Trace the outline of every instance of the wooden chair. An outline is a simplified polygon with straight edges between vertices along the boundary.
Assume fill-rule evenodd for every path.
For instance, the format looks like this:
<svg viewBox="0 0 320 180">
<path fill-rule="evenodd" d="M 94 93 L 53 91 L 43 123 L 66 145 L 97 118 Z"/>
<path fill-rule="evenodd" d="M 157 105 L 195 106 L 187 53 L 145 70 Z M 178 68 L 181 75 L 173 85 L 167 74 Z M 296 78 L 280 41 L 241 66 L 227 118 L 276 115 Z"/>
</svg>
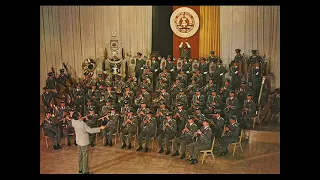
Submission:
<svg viewBox="0 0 320 180">
<path fill-rule="evenodd" d="M 67 137 L 63 137 L 65 138 L 65 144 L 66 146 L 68 142 Z M 69 136 L 74 136 L 76 134 L 74 133 L 69 133 Z"/>
<path fill-rule="evenodd" d="M 119 130 L 120 126 L 120 120 L 118 120 L 117 124 L 117 128 L 116 132 L 111 135 L 115 137 L 114 140 L 115 138 L 115 146 L 117 143 L 117 135 L 120 142 L 120 134 Z M 103 137 L 103 144 L 104 144 L 106 140 L 104 135 Z"/>
<path fill-rule="evenodd" d="M 239 140 L 240 141 L 230 144 L 234 146 L 233 149 L 233 156 L 234 156 L 236 149 L 236 147 L 240 147 L 241 151 L 242 152 L 243 152 L 242 145 L 241 146 L 242 140 L 242 139 L 244 131 L 242 128 L 241 131 L 239 138 Z"/>
<path fill-rule="evenodd" d="M 151 137 L 152 142 L 151 146 L 151 150 L 155 149 L 154 148 L 155 142 L 156 144 L 157 132 L 157 126 L 155 132 L 155 133 L 153 137 Z M 143 137 L 143 140 L 145 140 L 145 137 Z"/>
<path fill-rule="evenodd" d="M 209 150 L 203 150 L 199 152 L 202 153 L 203 153 L 202 160 L 202 165 L 203 165 L 207 155 L 208 157 L 211 153 L 211 157 L 212 155 L 214 162 L 215 160 L 215 158 L 213 154 L 213 150 L 215 143 L 215 138 L 214 136 L 211 147 Z"/>
<path fill-rule="evenodd" d="M 259 123 L 260 127 L 261 130 L 261 125 L 262 123 L 260 117 L 261 108 L 259 108 L 257 115 L 253 117 L 251 117 L 251 119 L 253 122 L 253 131 L 254 129 L 256 121 L 257 122 Z"/>
<path fill-rule="evenodd" d="M 43 144 L 43 140 L 45 140 L 46 144 L 47 149 L 48 147 L 48 139 L 50 139 L 50 137 L 45 135 L 44 132 L 43 128 L 41 128 L 42 134 L 42 146 Z M 56 139 L 56 136 L 55 137 Z"/>
<path fill-rule="evenodd" d="M 133 135 L 134 138 L 133 143 L 133 147 L 137 147 L 136 146 L 138 135 L 138 125 L 137 128 L 136 134 Z M 124 135 L 126 138 L 128 141 L 128 135 Z"/>
</svg>

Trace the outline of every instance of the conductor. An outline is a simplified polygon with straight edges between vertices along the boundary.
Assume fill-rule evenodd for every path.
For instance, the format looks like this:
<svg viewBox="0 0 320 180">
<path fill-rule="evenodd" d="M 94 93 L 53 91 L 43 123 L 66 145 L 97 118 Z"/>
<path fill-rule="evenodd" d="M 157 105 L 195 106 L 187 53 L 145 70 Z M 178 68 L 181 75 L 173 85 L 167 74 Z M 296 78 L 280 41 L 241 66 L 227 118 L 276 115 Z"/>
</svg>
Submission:
<svg viewBox="0 0 320 180">
<path fill-rule="evenodd" d="M 82 119 L 86 117 L 82 117 L 81 119 L 81 115 L 78 113 L 76 112 L 72 114 L 72 119 L 68 118 L 68 120 L 71 120 L 72 124 L 73 128 L 74 126 L 76 137 L 76 143 L 78 144 L 79 164 L 79 173 L 86 174 L 91 174 L 88 169 L 88 156 L 89 138 L 89 133 L 91 133 L 91 134 L 100 132 L 100 128 L 102 130 L 106 127 L 104 126 L 103 126 L 95 128 L 90 128 Z"/>
</svg>

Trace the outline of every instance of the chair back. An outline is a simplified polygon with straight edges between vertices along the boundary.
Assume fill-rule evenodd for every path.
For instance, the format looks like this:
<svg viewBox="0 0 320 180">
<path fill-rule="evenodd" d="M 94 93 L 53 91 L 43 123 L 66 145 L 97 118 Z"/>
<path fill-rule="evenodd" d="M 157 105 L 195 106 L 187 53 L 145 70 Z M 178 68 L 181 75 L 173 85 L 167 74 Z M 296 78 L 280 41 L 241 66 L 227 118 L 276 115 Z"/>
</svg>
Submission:
<svg viewBox="0 0 320 180">
<path fill-rule="evenodd" d="M 242 141 L 242 139 L 244 131 L 242 128 L 241 131 L 239 138 L 239 143 L 243 142 Z"/>
<path fill-rule="evenodd" d="M 213 139 L 210 151 L 213 152 L 214 144 L 215 146 L 215 137 L 213 137 Z"/>
<path fill-rule="evenodd" d="M 41 129 L 41 132 L 43 137 L 45 137 L 44 131 L 42 127 Z"/>
<path fill-rule="evenodd" d="M 117 124 L 117 128 L 116 132 L 118 133 L 120 128 L 120 120 L 118 118 Z"/>
</svg>

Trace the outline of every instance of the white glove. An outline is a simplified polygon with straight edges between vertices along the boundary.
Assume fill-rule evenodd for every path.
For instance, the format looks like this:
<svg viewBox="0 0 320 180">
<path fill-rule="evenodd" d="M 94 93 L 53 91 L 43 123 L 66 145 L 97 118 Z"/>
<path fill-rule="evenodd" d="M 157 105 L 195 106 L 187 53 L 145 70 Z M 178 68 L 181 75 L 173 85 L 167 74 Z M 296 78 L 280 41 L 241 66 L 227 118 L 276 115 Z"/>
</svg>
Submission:
<svg viewBox="0 0 320 180">
<path fill-rule="evenodd" d="M 256 75 L 260 74 L 258 73 L 260 72 L 256 72 Z"/>
<path fill-rule="evenodd" d="M 223 76 L 223 73 L 221 73 L 220 76 Z"/>
<path fill-rule="evenodd" d="M 207 74 L 207 72 L 202 73 L 205 74 Z"/>
<path fill-rule="evenodd" d="M 159 55 L 158 60 L 161 60 L 161 57 Z"/>
<path fill-rule="evenodd" d="M 190 71 L 186 71 L 186 73 L 190 73 Z"/>
<path fill-rule="evenodd" d="M 237 74 L 239 72 L 237 71 L 234 73 Z"/>
<path fill-rule="evenodd" d="M 169 70 L 172 72 L 175 70 L 173 69 Z"/>
<path fill-rule="evenodd" d="M 145 68 L 141 67 L 141 71 L 142 70 Z"/>
<path fill-rule="evenodd" d="M 159 71 L 157 70 L 159 69 L 155 69 L 155 72 Z"/>
</svg>

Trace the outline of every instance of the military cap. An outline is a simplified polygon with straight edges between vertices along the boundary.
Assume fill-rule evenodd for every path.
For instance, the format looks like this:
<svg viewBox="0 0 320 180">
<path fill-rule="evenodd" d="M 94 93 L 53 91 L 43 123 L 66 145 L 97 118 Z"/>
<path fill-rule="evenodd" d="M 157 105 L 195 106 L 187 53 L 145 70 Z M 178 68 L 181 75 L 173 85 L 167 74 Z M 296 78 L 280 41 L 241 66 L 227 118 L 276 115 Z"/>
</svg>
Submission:
<svg viewBox="0 0 320 180">
<path fill-rule="evenodd" d="M 194 69 L 197 71 L 200 71 L 200 69 L 198 68 Z"/>
<path fill-rule="evenodd" d="M 166 67 L 161 68 L 164 70 L 168 70 L 168 68 Z"/>
<path fill-rule="evenodd" d="M 201 60 L 207 60 L 203 57 L 201 57 Z"/>
<path fill-rule="evenodd" d="M 230 93 L 235 93 L 235 91 L 234 90 L 230 90 L 229 94 Z"/>
<path fill-rule="evenodd" d="M 232 115 L 233 116 L 229 116 L 229 121 L 231 119 L 236 120 L 238 118 L 236 116 Z"/>
<path fill-rule="evenodd" d="M 214 114 L 220 114 L 222 110 L 220 109 L 215 109 Z"/>
<path fill-rule="evenodd" d="M 108 98 L 109 99 L 105 99 L 105 102 L 110 102 L 112 101 Z"/>
<path fill-rule="evenodd" d="M 203 122 L 208 122 L 209 124 L 209 120 L 208 119 L 204 119 Z"/>
<path fill-rule="evenodd" d="M 44 90 L 49 89 L 49 88 L 45 86 L 46 87 L 43 87 Z"/>
<path fill-rule="evenodd" d="M 150 69 L 150 66 L 145 66 L 145 69 Z"/>
<path fill-rule="evenodd" d="M 181 80 L 183 78 L 181 77 L 177 77 L 176 80 Z"/>
<path fill-rule="evenodd" d="M 180 89 L 179 92 L 184 92 L 183 89 Z"/>
<path fill-rule="evenodd" d="M 195 78 L 191 78 L 191 80 L 196 80 L 194 81 L 198 80 Z"/>
<path fill-rule="evenodd" d="M 150 110 L 145 110 L 147 111 L 144 113 L 149 114 L 151 113 Z"/>
<path fill-rule="evenodd" d="M 96 83 L 92 83 L 91 86 L 97 86 L 97 84 Z"/>
<path fill-rule="evenodd" d="M 102 74 L 98 74 L 98 77 L 102 77 Z"/>
<path fill-rule="evenodd" d="M 165 104 L 165 101 L 160 101 L 160 103 L 159 101 L 160 105 Z"/>
<path fill-rule="evenodd" d="M 219 59 L 218 62 L 222 63 L 222 61 L 223 60 Z"/>
<path fill-rule="evenodd" d="M 129 74 L 128 78 L 132 78 L 131 74 L 130 76 Z"/>
<path fill-rule="evenodd" d="M 113 107 L 109 110 L 115 110 L 115 108 Z"/>
<path fill-rule="evenodd" d="M 236 52 L 240 52 L 242 50 L 238 49 L 235 49 Z"/>
<path fill-rule="evenodd" d="M 60 72 L 64 72 L 65 70 L 64 69 L 60 69 Z"/>
<path fill-rule="evenodd" d="M 167 111 L 166 116 L 170 116 L 172 115 L 168 112 Z"/>
<path fill-rule="evenodd" d="M 211 77 L 210 79 L 209 77 L 209 80 L 213 80 L 215 79 Z"/>
<path fill-rule="evenodd" d="M 250 52 L 255 53 L 257 52 L 257 50 L 253 50 Z"/>
<path fill-rule="evenodd" d="M 94 108 L 92 107 L 88 109 L 90 110 L 88 111 L 94 111 Z"/>
<path fill-rule="evenodd" d="M 178 103 L 177 106 L 184 106 L 180 103 Z"/>
<path fill-rule="evenodd" d="M 196 89 L 196 92 L 200 92 L 200 89 Z"/>
<path fill-rule="evenodd" d="M 128 104 L 128 101 L 124 101 L 124 104 Z"/>
<path fill-rule="evenodd" d="M 49 72 L 48 75 L 48 76 L 52 76 L 53 74 L 53 72 Z"/>
<path fill-rule="evenodd" d="M 70 112 L 71 111 L 76 111 L 72 108 L 68 111 Z"/>
<path fill-rule="evenodd" d="M 76 86 L 81 86 L 81 83 L 76 83 Z"/>
<path fill-rule="evenodd" d="M 200 107 L 196 107 L 196 110 L 201 110 L 201 108 Z"/>
<path fill-rule="evenodd" d="M 246 82 L 244 81 L 242 81 L 241 84 L 246 84 Z"/>
<path fill-rule="evenodd" d="M 210 51 L 210 54 L 214 54 L 214 51 Z"/>
<path fill-rule="evenodd" d="M 247 96 L 252 96 L 252 94 L 250 93 L 248 93 Z"/>
<path fill-rule="evenodd" d="M 47 110 L 45 114 L 52 114 L 52 113 L 49 109 L 48 112 Z"/>
<path fill-rule="evenodd" d="M 230 79 L 226 78 L 225 81 L 226 83 L 226 81 L 230 83 Z"/>
<path fill-rule="evenodd" d="M 189 115 L 188 118 L 189 119 L 193 119 L 193 116 Z"/>
<path fill-rule="evenodd" d="M 87 72 L 84 73 L 85 76 L 90 74 Z"/>
<path fill-rule="evenodd" d="M 142 101 L 141 104 L 146 104 L 146 102 Z"/>
<path fill-rule="evenodd" d="M 130 88 L 127 84 L 125 87 L 126 88 Z"/>
<path fill-rule="evenodd" d="M 106 87 L 111 87 L 111 85 L 112 84 L 108 83 L 107 82 Z"/>
<path fill-rule="evenodd" d="M 172 58 L 172 56 L 170 55 L 168 55 L 167 58 Z"/>
<path fill-rule="evenodd" d="M 160 90 L 164 90 L 166 88 L 162 87 L 161 86 Z"/>
<path fill-rule="evenodd" d="M 63 101 L 59 102 L 62 103 L 66 103 Z"/>
<path fill-rule="evenodd" d="M 141 86 L 141 89 L 146 89 L 146 87 L 145 86 Z"/>
<path fill-rule="evenodd" d="M 92 103 L 94 101 L 90 99 L 90 101 L 89 99 L 87 103 Z"/>
<path fill-rule="evenodd" d="M 211 92 L 217 92 L 217 90 L 216 89 L 212 89 Z"/>
<path fill-rule="evenodd" d="M 139 52 L 136 54 L 141 56 L 143 54 Z"/>
<path fill-rule="evenodd" d="M 133 108 L 131 108 L 126 111 L 129 113 L 133 113 L 133 111 L 134 113 Z"/>
</svg>

